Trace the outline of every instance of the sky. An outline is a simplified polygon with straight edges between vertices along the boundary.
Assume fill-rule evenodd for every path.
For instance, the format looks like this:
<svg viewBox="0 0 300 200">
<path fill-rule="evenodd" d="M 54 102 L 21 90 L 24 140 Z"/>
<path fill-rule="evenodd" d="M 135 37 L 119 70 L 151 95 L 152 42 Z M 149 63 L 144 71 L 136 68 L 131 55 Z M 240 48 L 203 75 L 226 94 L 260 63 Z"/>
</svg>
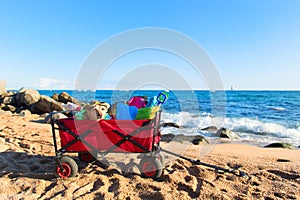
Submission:
<svg viewBox="0 0 300 200">
<path fill-rule="evenodd" d="M 175 31 L 190 38 L 202 47 L 214 64 L 221 78 L 225 90 L 233 86 L 237 90 L 300 90 L 300 0 L 226 0 L 156 1 L 88 1 L 25 0 L 0 0 L 0 80 L 7 80 L 7 89 L 17 89 L 24 87 L 39 89 L 73 89 L 82 67 L 93 51 L 107 40 L 127 31 L 150 27 L 156 27 Z M 130 71 L 137 67 L 153 63 L 168 67 L 183 77 L 188 82 L 192 89 L 207 89 L 204 76 L 196 72 L 189 62 L 169 52 L 145 49 L 124 55 L 112 62 L 98 83 L 97 89 L 114 89 L 117 83 Z"/>
</svg>

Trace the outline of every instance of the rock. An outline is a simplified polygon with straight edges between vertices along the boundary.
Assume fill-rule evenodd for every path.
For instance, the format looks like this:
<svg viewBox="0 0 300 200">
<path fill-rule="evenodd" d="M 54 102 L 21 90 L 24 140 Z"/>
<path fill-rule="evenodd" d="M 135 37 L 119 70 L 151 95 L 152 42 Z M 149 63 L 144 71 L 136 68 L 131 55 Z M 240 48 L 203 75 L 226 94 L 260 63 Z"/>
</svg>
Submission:
<svg viewBox="0 0 300 200">
<path fill-rule="evenodd" d="M 53 114 L 52 118 L 54 119 L 58 119 L 67 118 L 67 116 L 61 113 L 57 113 Z M 51 123 L 50 113 L 47 117 L 46 115 L 44 122 L 45 120 L 45 123 L 49 123 L 47 124 Z"/>
<path fill-rule="evenodd" d="M 8 111 L 15 112 L 16 111 L 16 107 L 15 107 L 11 105 L 7 105 L 1 109 L 5 110 L 3 111 Z"/>
<path fill-rule="evenodd" d="M 39 109 L 36 105 L 37 104 L 33 104 L 26 107 L 30 110 L 30 112 L 33 114 L 44 114 L 44 112 Z"/>
<path fill-rule="evenodd" d="M 5 89 L 1 90 L 3 89 L 0 89 L 0 98 L 2 98 L 2 94 L 3 94 L 7 93 Z"/>
<path fill-rule="evenodd" d="M 272 143 L 265 146 L 263 147 L 268 148 L 282 148 L 288 149 L 292 149 L 296 148 L 292 145 L 288 143 L 283 143 L 280 142 L 276 143 Z"/>
<path fill-rule="evenodd" d="M 208 127 L 200 129 L 203 131 L 214 132 L 218 131 L 217 130 L 217 127 L 215 126 L 210 126 Z"/>
<path fill-rule="evenodd" d="M 192 141 L 191 141 L 194 145 L 198 145 L 202 143 L 207 144 L 209 144 L 209 141 L 204 137 L 200 135 L 196 135 Z"/>
<path fill-rule="evenodd" d="M 19 116 L 28 116 L 32 114 L 30 111 L 30 110 L 27 109 L 25 110 L 20 111 Z"/>
<path fill-rule="evenodd" d="M 66 104 L 67 102 L 71 102 L 75 104 L 80 105 L 80 102 L 76 99 L 71 96 L 66 92 L 61 92 L 63 93 L 60 93 L 58 97 L 60 102 L 62 102 Z"/>
<path fill-rule="evenodd" d="M 174 134 L 162 134 L 161 137 L 161 141 L 164 141 L 169 142 L 173 140 L 175 136 Z"/>
<path fill-rule="evenodd" d="M 167 122 L 163 124 L 163 127 L 171 127 L 180 128 L 180 125 L 177 124 L 172 122 Z"/>
<path fill-rule="evenodd" d="M 285 159 L 279 159 L 281 158 L 277 159 L 277 162 L 291 162 L 291 160 Z"/>
<path fill-rule="evenodd" d="M 172 141 L 176 141 L 180 142 L 187 141 L 191 142 L 195 145 L 198 145 L 202 143 L 207 144 L 209 144 L 209 141 L 204 138 L 204 137 L 200 135 L 196 135 L 188 136 L 181 134 L 176 135 L 172 134 L 164 134 L 162 135 L 161 136 L 161 141 L 169 142 Z"/>
<path fill-rule="evenodd" d="M 62 111 L 63 109 L 62 104 L 58 102 L 47 96 L 43 95 L 41 95 L 40 98 L 40 100 L 35 104 L 38 109 L 44 113 L 49 113 L 53 111 Z"/>
<path fill-rule="evenodd" d="M 232 131 L 222 127 L 222 128 L 219 129 L 216 134 L 220 137 L 223 138 L 230 138 L 228 139 L 238 138 L 238 136 L 232 132 Z"/>
<path fill-rule="evenodd" d="M 4 97 L 3 102 L 4 104 L 9 105 L 16 105 L 16 96 L 6 96 L 8 97 Z"/>
<path fill-rule="evenodd" d="M 12 113 L 13 112 L 9 111 L 0 110 L 0 115 L 12 115 Z"/>
<path fill-rule="evenodd" d="M 56 93 L 54 93 L 51 97 L 53 100 L 58 101 L 59 101 L 59 95 Z"/>
<path fill-rule="evenodd" d="M 26 105 L 28 106 L 38 102 L 40 98 L 40 95 L 38 91 L 37 90 L 22 88 L 17 92 L 16 97 L 16 101 L 17 105 Z"/>
<path fill-rule="evenodd" d="M 50 114 L 48 113 L 43 113 L 45 114 L 41 114 L 40 117 L 41 118 L 45 118 Z"/>
<path fill-rule="evenodd" d="M 11 91 L 7 91 L 3 93 L 0 95 L 0 99 L 1 97 L 3 100 L 3 98 L 15 95 L 15 93 Z"/>
<path fill-rule="evenodd" d="M 26 110 L 28 108 L 26 107 L 20 106 L 22 107 L 16 107 L 16 111 L 14 112 L 19 113 L 23 110 Z"/>
</svg>

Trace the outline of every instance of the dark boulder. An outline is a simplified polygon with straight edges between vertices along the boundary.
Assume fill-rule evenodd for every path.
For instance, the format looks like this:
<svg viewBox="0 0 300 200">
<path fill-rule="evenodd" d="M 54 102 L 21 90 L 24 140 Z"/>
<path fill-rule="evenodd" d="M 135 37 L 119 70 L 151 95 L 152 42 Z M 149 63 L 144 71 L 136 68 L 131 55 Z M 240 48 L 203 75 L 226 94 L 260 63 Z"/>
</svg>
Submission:
<svg viewBox="0 0 300 200">
<path fill-rule="evenodd" d="M 11 105 L 7 105 L 1 109 L 5 111 L 15 112 L 16 111 L 16 107 L 15 107 Z"/>
<path fill-rule="evenodd" d="M 173 140 L 175 136 L 174 134 L 162 134 L 161 137 L 161 141 L 169 142 Z"/>
<path fill-rule="evenodd" d="M 19 106 L 23 105 L 27 105 L 28 106 L 33 104 L 39 101 L 40 97 L 40 95 L 38 91 L 37 90 L 22 88 L 17 92 L 16 97 L 16 104 Z"/>
<path fill-rule="evenodd" d="M 282 142 L 283 143 L 279 142 L 277 143 L 272 143 L 265 146 L 263 147 L 268 148 L 282 148 L 289 149 L 293 149 L 296 148 L 292 145 L 291 144 Z"/>
<path fill-rule="evenodd" d="M 49 113 L 53 111 L 62 111 L 63 109 L 62 104 L 58 102 L 47 96 L 43 95 L 42 96 L 41 94 L 40 99 L 35 105 L 38 109 L 44 113 Z"/>
<path fill-rule="evenodd" d="M 200 129 L 203 131 L 212 132 L 216 132 L 217 131 L 217 127 L 215 126 L 210 126 L 208 127 Z"/>
<path fill-rule="evenodd" d="M 35 104 L 33 104 L 26 107 L 30 110 L 30 112 L 33 114 L 39 114 L 40 115 L 46 113 L 42 111 L 36 106 L 38 105 Z"/>
<path fill-rule="evenodd" d="M 169 142 L 173 141 L 182 142 L 187 141 L 193 143 L 194 145 L 205 144 L 209 144 L 209 141 L 204 137 L 200 135 L 193 135 L 189 136 L 181 134 L 176 135 L 174 134 L 164 134 L 162 135 L 161 136 L 161 141 Z"/>
<path fill-rule="evenodd" d="M 56 113 L 52 115 L 52 119 L 55 120 L 57 119 L 68 118 L 67 116 L 62 113 Z M 45 118 L 44 122 L 50 124 L 51 122 L 51 116 L 49 113 Z"/>
<path fill-rule="evenodd" d="M 0 98 L 2 98 L 2 99 L 6 97 L 9 97 L 15 95 L 15 92 L 10 91 L 6 91 L 2 93 L 1 92 Z"/>
<path fill-rule="evenodd" d="M 0 109 L 3 109 L 6 105 L 3 103 L 0 104 Z"/>
<path fill-rule="evenodd" d="M 180 125 L 177 124 L 172 122 L 167 122 L 163 124 L 163 127 L 169 127 L 180 128 Z"/>
<path fill-rule="evenodd" d="M 71 96 L 66 92 L 61 92 L 63 93 L 60 93 L 58 97 L 60 102 L 62 102 L 66 104 L 68 102 L 74 103 L 75 104 L 80 105 L 80 102 L 76 99 Z"/>
<path fill-rule="evenodd" d="M 19 113 L 22 111 L 27 109 L 27 107 L 26 107 L 20 106 L 22 107 L 16 107 L 16 111 L 14 112 Z"/>
<path fill-rule="evenodd" d="M 4 97 L 2 102 L 7 105 L 17 105 L 16 98 L 16 96 L 14 95 L 12 96 L 10 96 Z"/>
<path fill-rule="evenodd" d="M 209 144 L 209 141 L 204 137 L 200 135 L 196 135 L 192 140 L 191 142 L 195 145 L 198 145 L 202 143 L 205 144 Z"/>
<path fill-rule="evenodd" d="M 56 93 L 54 93 L 51 97 L 53 100 L 58 101 L 59 101 L 59 95 Z"/>
<path fill-rule="evenodd" d="M 223 138 L 227 138 L 231 139 L 238 138 L 238 136 L 232 132 L 232 131 L 222 127 L 222 128 L 219 129 L 216 134 L 220 137 Z"/>
</svg>

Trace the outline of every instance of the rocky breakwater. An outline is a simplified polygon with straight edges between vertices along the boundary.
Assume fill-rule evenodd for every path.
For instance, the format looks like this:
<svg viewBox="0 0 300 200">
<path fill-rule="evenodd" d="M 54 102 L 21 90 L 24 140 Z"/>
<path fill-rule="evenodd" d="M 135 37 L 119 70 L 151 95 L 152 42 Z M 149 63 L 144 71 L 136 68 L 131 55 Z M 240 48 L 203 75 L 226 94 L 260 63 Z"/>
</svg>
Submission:
<svg viewBox="0 0 300 200">
<path fill-rule="evenodd" d="M 41 95 L 38 91 L 33 89 L 22 88 L 16 92 L 10 91 L 5 91 L 0 94 L 0 113 L 13 114 L 18 114 L 23 116 L 29 114 L 38 114 L 40 115 L 54 111 L 60 111 L 64 110 L 63 105 L 64 104 L 69 102 L 74 103 L 79 105 L 80 104 L 78 100 L 70 96 L 67 92 L 63 92 L 59 94 L 54 93 L 52 97 L 44 96 L 46 95 Z"/>
</svg>

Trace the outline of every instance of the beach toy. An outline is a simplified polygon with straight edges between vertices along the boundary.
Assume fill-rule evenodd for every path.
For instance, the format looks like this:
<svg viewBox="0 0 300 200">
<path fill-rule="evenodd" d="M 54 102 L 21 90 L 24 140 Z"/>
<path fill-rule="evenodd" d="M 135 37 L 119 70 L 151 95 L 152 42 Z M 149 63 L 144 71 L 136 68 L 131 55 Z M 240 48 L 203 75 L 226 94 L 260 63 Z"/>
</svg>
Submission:
<svg viewBox="0 0 300 200">
<path fill-rule="evenodd" d="M 129 106 L 123 103 L 119 103 L 117 104 L 116 113 L 116 119 L 119 120 L 133 120 L 135 119 L 138 112 L 138 109 L 134 106 Z"/>
<path fill-rule="evenodd" d="M 83 116 L 86 111 L 83 105 L 80 110 L 81 111 L 75 112 L 75 118 L 78 120 L 83 120 Z"/>
<path fill-rule="evenodd" d="M 104 119 L 105 120 L 111 120 L 113 118 L 107 113 L 106 112 Z"/>
<path fill-rule="evenodd" d="M 128 102 L 129 107 L 130 106 L 134 106 L 138 108 L 138 109 L 146 107 L 145 99 L 143 97 L 139 96 L 134 96 L 133 98 L 132 96 Z"/>
<path fill-rule="evenodd" d="M 159 93 L 156 99 L 157 100 L 157 104 L 158 106 L 164 104 L 166 100 L 167 100 L 169 96 L 169 92 L 165 90 L 165 91 Z"/>
<path fill-rule="evenodd" d="M 157 97 L 158 96 L 153 96 L 155 97 L 151 97 L 146 107 L 150 107 L 157 106 L 157 99 L 156 101 Z"/>
<path fill-rule="evenodd" d="M 157 106 L 153 106 L 155 107 L 148 107 L 139 109 L 135 119 L 137 120 L 146 119 L 152 119 L 154 118 L 156 113 L 159 109 L 161 107 Z"/>
</svg>

